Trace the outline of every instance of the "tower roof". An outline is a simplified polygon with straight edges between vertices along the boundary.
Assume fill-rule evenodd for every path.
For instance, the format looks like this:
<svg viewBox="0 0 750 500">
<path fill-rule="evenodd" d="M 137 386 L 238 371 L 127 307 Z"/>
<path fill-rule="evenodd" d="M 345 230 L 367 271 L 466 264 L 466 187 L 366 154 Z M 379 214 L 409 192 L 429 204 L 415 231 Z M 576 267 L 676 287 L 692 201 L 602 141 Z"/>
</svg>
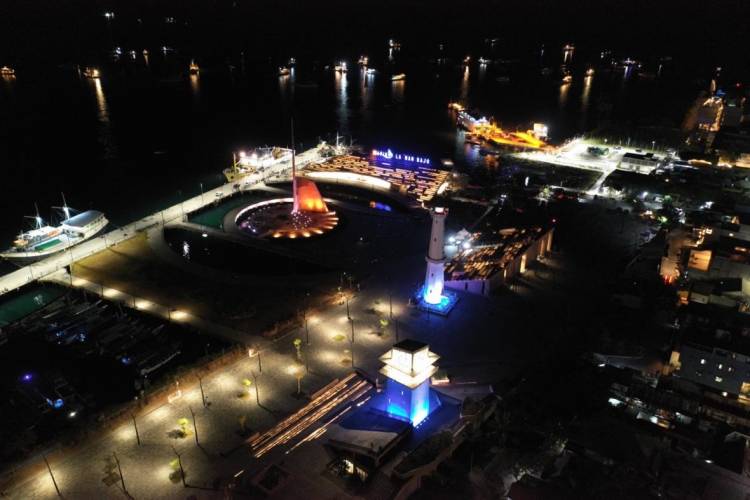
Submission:
<svg viewBox="0 0 750 500">
<path fill-rule="evenodd" d="M 412 353 L 416 352 L 429 346 L 426 343 L 411 339 L 405 339 L 393 345 L 393 348 Z"/>
<path fill-rule="evenodd" d="M 379 358 L 385 365 L 380 369 L 380 373 L 412 389 L 416 387 L 429 378 L 436 372 L 437 368 L 434 364 L 440 357 L 430 351 L 427 344 L 415 340 L 407 339 L 393 345 L 393 348 Z"/>
</svg>

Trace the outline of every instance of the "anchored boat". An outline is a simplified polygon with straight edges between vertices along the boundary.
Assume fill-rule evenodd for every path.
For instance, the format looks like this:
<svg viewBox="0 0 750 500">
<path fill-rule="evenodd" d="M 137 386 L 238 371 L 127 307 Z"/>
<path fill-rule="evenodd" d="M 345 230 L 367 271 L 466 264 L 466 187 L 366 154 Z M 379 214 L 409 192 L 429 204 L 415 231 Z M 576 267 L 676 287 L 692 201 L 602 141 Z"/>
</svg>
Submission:
<svg viewBox="0 0 750 500">
<path fill-rule="evenodd" d="M 91 238 L 101 232 L 109 222 L 101 211 L 89 210 L 71 216 L 71 209 L 65 205 L 59 208 L 66 218 L 56 226 L 47 225 L 37 212 L 36 216 L 31 217 L 34 221 L 34 228 L 30 230 L 20 233 L 10 248 L 0 254 L 0 258 L 18 262 L 30 262 L 44 258 L 67 249 Z"/>
</svg>

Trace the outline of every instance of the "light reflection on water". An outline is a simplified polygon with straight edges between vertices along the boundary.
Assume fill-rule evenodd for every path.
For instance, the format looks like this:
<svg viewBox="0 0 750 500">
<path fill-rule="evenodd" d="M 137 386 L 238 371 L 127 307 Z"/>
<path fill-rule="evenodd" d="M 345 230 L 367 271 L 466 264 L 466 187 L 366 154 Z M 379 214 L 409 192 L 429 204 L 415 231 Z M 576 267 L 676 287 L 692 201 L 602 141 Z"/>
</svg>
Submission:
<svg viewBox="0 0 750 500">
<path fill-rule="evenodd" d="M 340 132 L 345 135 L 349 134 L 349 120 L 348 97 L 347 87 L 348 87 L 347 73 L 341 72 L 335 72 L 335 84 L 337 105 L 336 109 L 336 113 L 339 129 Z"/>
<path fill-rule="evenodd" d="M 374 75 L 366 73 L 366 68 L 363 67 L 360 73 L 360 81 L 361 111 L 366 120 L 369 120 L 371 115 L 373 86 L 374 86 Z"/>
<path fill-rule="evenodd" d="M 97 108 L 97 119 L 99 123 L 99 139 L 104 148 L 104 158 L 109 159 L 117 157 L 117 151 L 113 137 L 110 117 L 107 100 L 103 88 L 102 83 L 100 78 L 93 79 Z"/>
<path fill-rule="evenodd" d="M 469 66 L 465 65 L 461 81 L 459 94 L 460 98 L 460 102 L 466 103 L 468 99 L 469 89 L 469 79 L 470 73 Z"/>
<path fill-rule="evenodd" d="M 584 113 L 588 110 L 590 97 L 591 85 L 593 80 L 593 76 L 584 76 L 584 85 L 581 96 L 581 108 Z"/>
<path fill-rule="evenodd" d="M 392 101 L 395 103 L 402 104 L 405 99 L 405 80 L 391 81 L 391 89 Z"/>
<path fill-rule="evenodd" d="M 191 92 L 195 101 L 197 101 L 200 96 L 200 79 L 198 74 L 190 74 L 189 78 L 190 80 L 190 86 Z"/>
<path fill-rule="evenodd" d="M 559 88 L 559 93 L 558 102 L 560 108 L 564 108 L 567 103 L 568 96 L 571 84 L 567 83 L 562 83 Z"/>
</svg>

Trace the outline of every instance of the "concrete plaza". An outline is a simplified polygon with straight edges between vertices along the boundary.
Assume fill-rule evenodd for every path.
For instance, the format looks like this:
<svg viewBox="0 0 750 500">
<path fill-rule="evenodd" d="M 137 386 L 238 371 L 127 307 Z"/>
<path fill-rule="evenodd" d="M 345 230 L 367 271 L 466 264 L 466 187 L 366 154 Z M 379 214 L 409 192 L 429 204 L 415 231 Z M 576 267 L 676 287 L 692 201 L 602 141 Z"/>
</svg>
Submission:
<svg viewBox="0 0 750 500">
<path fill-rule="evenodd" d="M 380 269 L 373 269 L 372 277 L 361 284 L 361 290 L 348 290 L 350 321 L 345 300 L 308 317 L 309 347 L 304 327 L 272 342 L 257 337 L 262 373 L 257 358 L 244 358 L 215 371 L 201 380 L 208 407 L 202 406 L 200 389 L 195 380 L 180 380 L 181 397 L 136 418 L 141 445 L 137 443 L 133 422 L 124 424 L 83 445 L 56 455 L 49 462 L 61 493 L 68 498 L 105 498 L 125 496 L 112 454 L 117 453 L 127 494 L 134 498 L 219 498 L 223 487 L 239 473 L 250 479 L 322 424 L 322 420 L 259 460 L 253 457 L 245 441 L 249 433 L 269 429 L 286 416 L 304 406 L 307 400 L 297 396 L 298 378 L 301 390 L 308 395 L 352 372 L 352 350 L 355 367 L 374 379 L 380 366 L 378 357 L 398 339 L 413 338 L 426 342 L 442 357 L 440 363 L 454 384 L 493 383 L 518 376 L 522 366 L 535 358 L 543 359 L 554 350 L 560 330 L 554 326 L 560 310 L 549 310 L 550 296 L 562 296 L 566 293 L 567 273 L 556 257 L 531 268 L 512 290 L 501 296 L 486 297 L 461 294 L 461 300 L 448 317 L 431 316 L 408 305 L 409 298 L 423 277 L 424 259 L 416 255 L 390 261 Z M 15 482 L 4 492 L 12 498 L 52 498 L 57 494 L 49 473 L 40 458 L 33 474 L 19 472 Z M 180 454 L 188 488 L 184 488 L 174 469 L 175 451 Z M 188 420 L 186 437 L 178 437 L 181 417 Z M 302 339 L 302 362 L 298 362 L 294 339 Z M 191 409 L 194 413 L 200 446 L 196 445 Z M 248 388 L 243 382 L 246 378 L 254 383 Z"/>
</svg>

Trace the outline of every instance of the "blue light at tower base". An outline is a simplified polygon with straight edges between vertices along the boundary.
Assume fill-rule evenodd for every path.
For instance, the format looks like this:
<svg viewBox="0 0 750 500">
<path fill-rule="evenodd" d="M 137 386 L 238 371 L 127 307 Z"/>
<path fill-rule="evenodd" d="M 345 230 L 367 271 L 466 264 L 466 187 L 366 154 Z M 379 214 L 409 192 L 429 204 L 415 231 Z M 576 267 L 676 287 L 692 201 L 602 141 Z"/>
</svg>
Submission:
<svg viewBox="0 0 750 500">
<path fill-rule="evenodd" d="M 394 418 L 410 422 L 412 426 L 416 426 L 424 420 L 435 408 L 431 408 L 430 399 L 430 384 L 428 379 L 414 389 L 408 387 L 393 380 L 388 380 L 384 394 L 382 395 L 384 406 L 383 410 Z"/>
<path fill-rule="evenodd" d="M 417 293 L 417 304 L 419 309 L 444 316 L 447 316 L 448 314 L 456 304 L 460 298 L 456 294 L 444 289 L 442 294 L 441 294 L 438 302 L 434 303 L 427 300 L 427 296 L 428 292 L 424 286 Z"/>
</svg>

